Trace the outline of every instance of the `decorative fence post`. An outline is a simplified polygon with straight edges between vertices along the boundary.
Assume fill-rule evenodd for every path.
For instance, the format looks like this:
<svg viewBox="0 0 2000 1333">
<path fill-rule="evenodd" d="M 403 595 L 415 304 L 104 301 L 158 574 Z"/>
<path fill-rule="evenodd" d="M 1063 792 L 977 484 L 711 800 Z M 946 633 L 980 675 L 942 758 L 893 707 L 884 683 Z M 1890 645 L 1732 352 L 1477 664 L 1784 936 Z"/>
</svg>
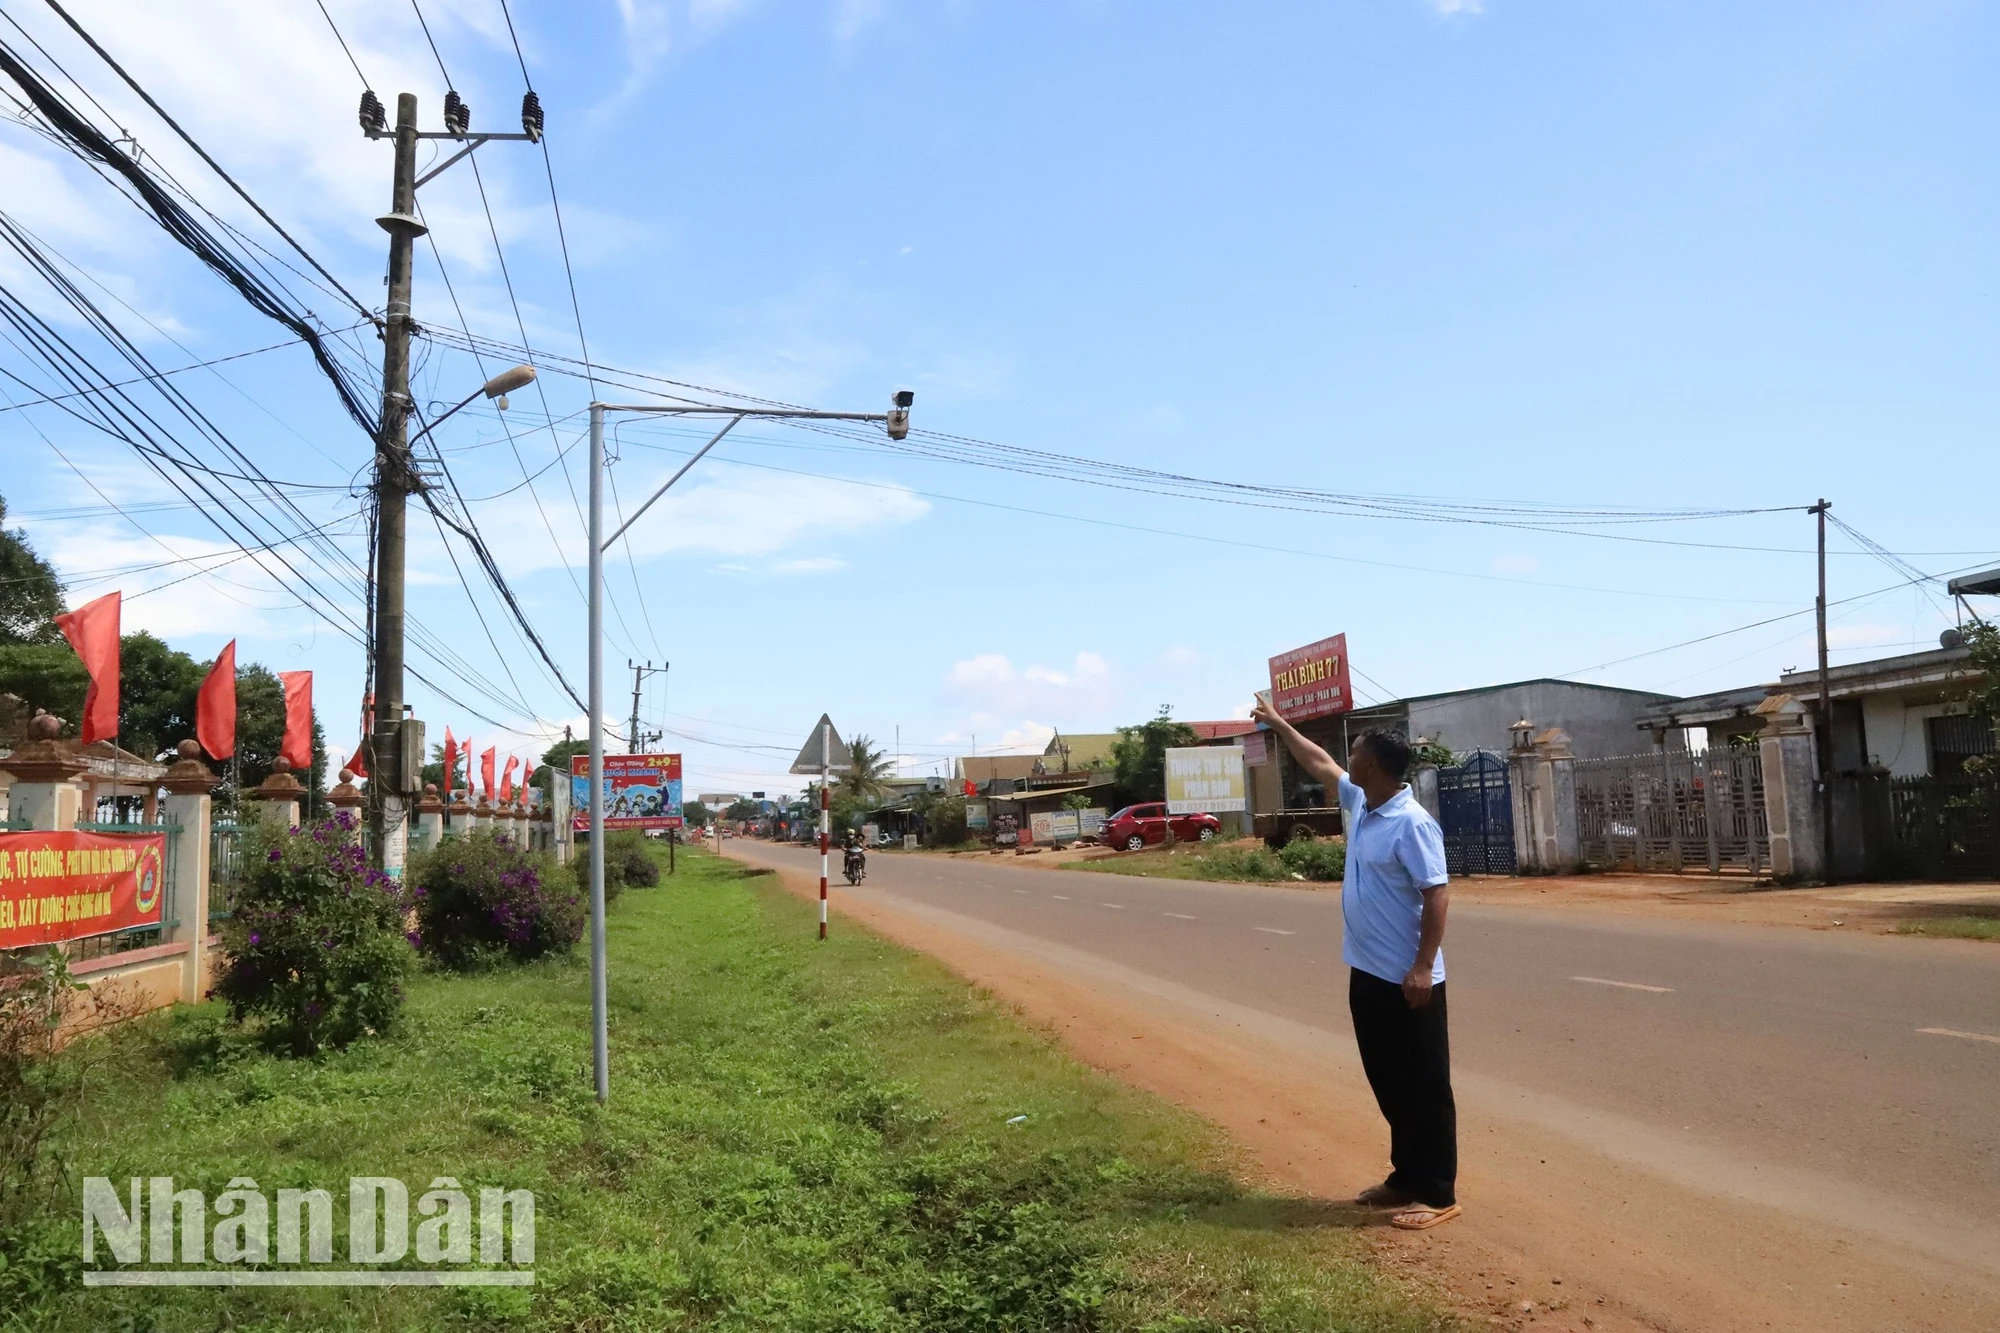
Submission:
<svg viewBox="0 0 2000 1333">
<path fill-rule="evenodd" d="M 497 813 L 489 795 L 482 794 L 481 799 L 473 810 L 470 827 L 475 830 L 492 827 Z"/>
<path fill-rule="evenodd" d="M 269 776 L 258 786 L 244 794 L 262 803 L 259 816 L 263 822 L 281 833 L 299 825 L 300 803 L 305 789 L 291 773 L 288 765 L 280 760 L 275 763 Z"/>
<path fill-rule="evenodd" d="M 172 862 L 171 898 L 178 921 L 168 939 L 186 944 L 180 1000 L 190 1004 L 201 1002 L 206 990 L 212 865 L 211 856 L 212 791 L 219 779 L 202 759 L 200 744 L 191 738 L 178 743 L 177 759 L 160 781 L 166 791 L 165 822 L 178 826 L 178 832 L 168 835 L 180 841 Z"/>
<path fill-rule="evenodd" d="M 82 804 L 82 788 L 75 778 L 87 768 L 86 762 L 60 743 L 62 720 L 44 712 L 38 714 L 27 724 L 27 740 L 0 764 L 14 779 L 9 794 L 10 817 L 15 824 L 34 830 L 51 831 L 74 829 Z"/>
<path fill-rule="evenodd" d="M 443 836 L 443 820 L 444 804 L 439 795 L 437 785 L 433 783 L 426 783 L 422 797 L 417 806 L 417 844 L 424 850 L 434 849 L 441 843 Z"/>
<path fill-rule="evenodd" d="M 365 801 L 365 796 L 353 781 L 354 773 L 344 767 L 340 772 L 338 784 L 327 793 L 327 803 L 338 812 L 344 812 L 357 821 L 357 828 L 360 818 L 359 812 Z"/>
<path fill-rule="evenodd" d="M 1775 879 L 1786 882 L 1816 882 L 1826 878 L 1815 734 L 1806 706 L 1790 694 L 1767 697 L 1754 711 L 1765 720 L 1765 732 L 1759 741 L 1772 872 Z"/>
<path fill-rule="evenodd" d="M 468 836 L 473 826 L 474 809 L 467 799 L 467 792 L 464 788 L 453 792 L 453 798 L 449 807 L 451 835 L 462 838 Z"/>
</svg>

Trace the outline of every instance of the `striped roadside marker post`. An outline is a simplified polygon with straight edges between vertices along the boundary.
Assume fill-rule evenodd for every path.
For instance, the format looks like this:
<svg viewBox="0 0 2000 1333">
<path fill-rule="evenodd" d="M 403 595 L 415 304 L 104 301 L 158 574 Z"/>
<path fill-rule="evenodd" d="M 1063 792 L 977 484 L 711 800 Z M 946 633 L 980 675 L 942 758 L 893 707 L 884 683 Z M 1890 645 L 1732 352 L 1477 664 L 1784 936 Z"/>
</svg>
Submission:
<svg viewBox="0 0 2000 1333">
<path fill-rule="evenodd" d="M 843 758 L 844 746 L 828 716 L 824 713 L 790 769 L 791 774 L 809 776 L 816 773 L 819 783 L 818 839 L 820 856 L 819 909 L 818 937 L 823 940 L 827 937 L 830 845 L 830 774 L 847 771 L 849 766 Z"/>
</svg>

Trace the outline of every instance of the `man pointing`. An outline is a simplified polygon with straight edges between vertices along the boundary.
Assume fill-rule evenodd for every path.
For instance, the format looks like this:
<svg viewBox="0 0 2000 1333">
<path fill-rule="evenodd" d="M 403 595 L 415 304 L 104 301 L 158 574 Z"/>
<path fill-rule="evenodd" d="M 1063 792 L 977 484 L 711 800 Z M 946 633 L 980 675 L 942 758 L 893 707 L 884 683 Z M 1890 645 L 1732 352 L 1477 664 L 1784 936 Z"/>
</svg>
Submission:
<svg viewBox="0 0 2000 1333">
<path fill-rule="evenodd" d="M 1346 772 L 1323 748 L 1308 739 L 1260 698 L 1251 716 L 1278 733 L 1299 765 L 1338 795 L 1347 841 L 1342 893 L 1343 959 L 1350 969 L 1349 1004 L 1364 1071 L 1391 1132 L 1391 1173 L 1384 1182 L 1360 1193 L 1357 1204 L 1390 1210 L 1392 1225 L 1409 1230 L 1427 1229 L 1457 1217 L 1455 1104 L 1450 1083 L 1444 958 L 1442 952 L 1449 893 L 1441 830 L 1429 813 L 1414 800 L 1404 779 L 1412 755 L 1408 741 L 1396 732 L 1368 731 L 1353 744 Z"/>
</svg>

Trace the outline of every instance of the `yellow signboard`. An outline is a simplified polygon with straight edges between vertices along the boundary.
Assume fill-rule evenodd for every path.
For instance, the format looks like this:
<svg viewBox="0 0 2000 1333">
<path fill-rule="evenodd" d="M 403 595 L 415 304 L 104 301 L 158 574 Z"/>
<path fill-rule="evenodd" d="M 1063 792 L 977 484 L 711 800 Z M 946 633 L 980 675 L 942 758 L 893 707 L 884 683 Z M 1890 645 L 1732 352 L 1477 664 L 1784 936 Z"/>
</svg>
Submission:
<svg viewBox="0 0 2000 1333">
<path fill-rule="evenodd" d="M 1169 814 L 1240 812 L 1246 809 L 1243 751 L 1235 746 L 1172 748 L 1165 750 L 1166 794 Z"/>
</svg>

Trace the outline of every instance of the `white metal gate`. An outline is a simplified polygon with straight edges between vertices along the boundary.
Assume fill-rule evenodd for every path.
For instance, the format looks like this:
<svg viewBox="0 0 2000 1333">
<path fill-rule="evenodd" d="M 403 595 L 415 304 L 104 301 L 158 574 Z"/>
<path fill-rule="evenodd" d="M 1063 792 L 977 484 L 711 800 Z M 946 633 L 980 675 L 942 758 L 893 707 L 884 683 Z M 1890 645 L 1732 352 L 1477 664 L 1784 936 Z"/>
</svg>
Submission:
<svg viewBox="0 0 2000 1333">
<path fill-rule="evenodd" d="M 1714 748 L 1702 754 L 1662 751 L 1638 755 L 1574 761 L 1573 773 L 1582 856 L 1588 868 L 1762 873 L 1769 861 L 1769 836 L 1765 813 L 1761 753 L 1756 747 Z"/>
</svg>

